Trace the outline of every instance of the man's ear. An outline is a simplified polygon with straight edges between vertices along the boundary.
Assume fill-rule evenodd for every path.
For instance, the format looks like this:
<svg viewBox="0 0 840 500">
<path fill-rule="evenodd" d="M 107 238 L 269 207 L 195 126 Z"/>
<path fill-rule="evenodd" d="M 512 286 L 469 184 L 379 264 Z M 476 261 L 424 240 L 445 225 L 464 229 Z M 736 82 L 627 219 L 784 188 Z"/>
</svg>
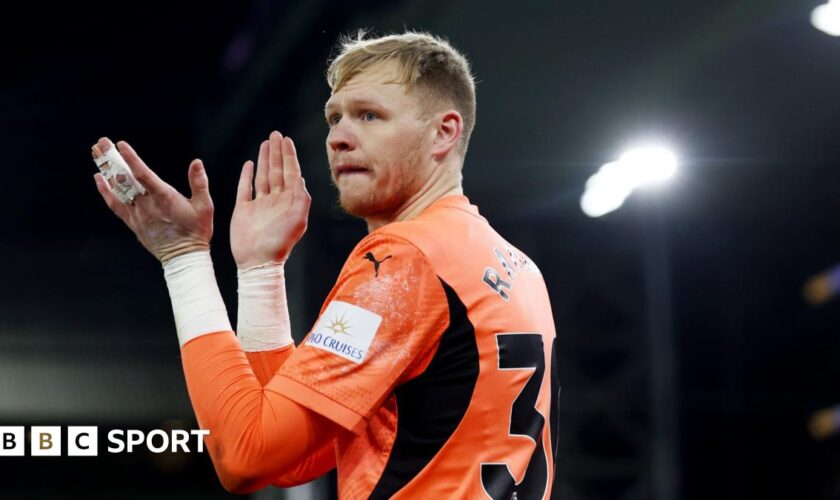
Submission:
<svg viewBox="0 0 840 500">
<path fill-rule="evenodd" d="M 463 130 L 463 120 L 459 112 L 453 109 L 442 112 L 437 115 L 435 135 L 433 145 L 432 154 L 435 160 L 439 161 L 446 157 L 459 143 Z"/>
</svg>

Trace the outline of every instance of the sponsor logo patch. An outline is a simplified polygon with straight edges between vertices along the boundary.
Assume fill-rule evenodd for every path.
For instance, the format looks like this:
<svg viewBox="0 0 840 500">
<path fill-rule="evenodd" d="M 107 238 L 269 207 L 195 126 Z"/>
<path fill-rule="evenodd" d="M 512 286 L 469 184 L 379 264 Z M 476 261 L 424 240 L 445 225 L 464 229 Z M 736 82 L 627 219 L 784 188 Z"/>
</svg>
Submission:
<svg viewBox="0 0 840 500">
<path fill-rule="evenodd" d="M 372 341 L 379 327 L 383 317 L 363 308 L 341 301 L 332 301 L 321 316 L 307 339 L 306 344 L 332 353 L 358 364 L 364 361 Z"/>
</svg>

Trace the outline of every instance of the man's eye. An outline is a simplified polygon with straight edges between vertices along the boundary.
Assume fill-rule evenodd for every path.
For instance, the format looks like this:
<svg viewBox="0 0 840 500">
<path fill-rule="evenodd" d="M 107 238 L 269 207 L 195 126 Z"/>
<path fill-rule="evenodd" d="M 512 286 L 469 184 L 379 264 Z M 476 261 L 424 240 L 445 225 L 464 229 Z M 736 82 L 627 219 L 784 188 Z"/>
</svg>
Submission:
<svg viewBox="0 0 840 500">
<path fill-rule="evenodd" d="M 337 114 L 333 115 L 331 115 L 327 120 L 327 122 L 329 126 L 333 126 L 337 124 L 340 120 L 341 116 Z"/>
<path fill-rule="evenodd" d="M 379 118 L 379 116 L 375 113 L 371 111 L 367 111 L 362 114 L 362 117 L 361 117 L 363 121 L 372 121 Z"/>
</svg>

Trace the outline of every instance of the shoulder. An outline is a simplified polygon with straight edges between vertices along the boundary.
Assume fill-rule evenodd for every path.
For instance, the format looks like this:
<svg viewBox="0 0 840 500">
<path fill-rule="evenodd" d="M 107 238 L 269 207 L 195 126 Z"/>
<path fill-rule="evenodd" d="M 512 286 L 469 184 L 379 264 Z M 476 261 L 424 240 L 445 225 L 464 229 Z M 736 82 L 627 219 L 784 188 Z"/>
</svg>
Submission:
<svg viewBox="0 0 840 500">
<path fill-rule="evenodd" d="M 410 263 L 415 266 L 431 266 L 429 260 L 414 241 L 402 235 L 387 231 L 381 230 L 367 236 L 356 245 L 347 260 L 345 267 L 351 269 L 362 267 L 372 269 L 374 275 L 380 275 L 379 271 L 387 273 L 395 270 L 396 267 L 404 266 Z"/>
<path fill-rule="evenodd" d="M 432 264 L 425 254 L 411 240 L 383 231 L 376 231 L 363 239 L 352 251 L 345 264 L 334 290 L 336 299 L 343 300 L 379 311 L 387 311 L 397 307 L 406 307 L 423 297 L 441 294 L 442 286 Z"/>
</svg>

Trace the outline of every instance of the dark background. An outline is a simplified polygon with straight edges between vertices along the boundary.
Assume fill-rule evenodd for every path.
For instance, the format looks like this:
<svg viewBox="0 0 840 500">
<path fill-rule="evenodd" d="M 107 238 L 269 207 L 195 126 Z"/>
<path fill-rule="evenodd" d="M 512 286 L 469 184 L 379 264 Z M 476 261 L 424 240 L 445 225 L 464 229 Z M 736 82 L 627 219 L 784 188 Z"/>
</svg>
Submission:
<svg viewBox="0 0 840 500">
<path fill-rule="evenodd" d="M 184 192 L 187 166 L 195 156 L 205 160 L 216 205 L 215 266 L 228 310 L 236 316 L 235 269 L 228 246 L 228 226 L 239 169 L 273 128 L 294 137 L 313 202 L 308 233 L 290 260 L 288 275 L 293 326 L 299 336 L 310 327 L 349 250 L 365 233 L 364 224 L 341 214 L 327 173 L 322 108 L 330 92 L 322 76 L 338 35 L 365 26 L 380 34 L 410 28 L 442 34 L 469 56 L 478 82 L 478 121 L 464 170 L 466 193 L 496 228 L 540 265 L 552 299 L 561 353 L 561 443 L 555 497 L 574 499 L 658 498 L 655 450 L 664 445 L 674 456 L 664 474 L 675 483 L 675 498 L 837 498 L 840 470 L 838 439 L 815 442 L 807 434 L 807 419 L 816 410 L 840 401 L 840 304 L 835 300 L 815 309 L 803 302 L 801 290 L 806 279 L 840 261 L 840 198 L 836 195 L 840 149 L 840 41 L 811 28 L 808 14 L 819 2 L 771 0 L 606 2 L 583 0 L 559 2 L 447 1 L 256 1 L 244 2 L 130 2 L 3 6 L 0 107 L 0 425 L 99 425 L 101 433 L 113 428 L 157 428 L 170 418 L 194 425 L 180 370 L 177 341 L 160 266 L 104 206 L 94 186 L 90 146 L 101 136 L 128 140 L 158 174 Z M 163 459 L 141 453 L 84 458 L 0 458 L 0 496 L 225 497 L 206 455 Z M 669 186 L 633 194 L 621 209 L 597 220 L 584 216 L 578 204 L 586 178 L 629 146 L 646 139 L 671 144 L 680 159 L 680 172 Z M 653 367 L 667 352 L 650 351 L 648 331 L 653 317 L 666 319 L 673 342 L 673 391 L 660 396 L 673 404 L 674 432 L 664 442 L 655 422 Z M 652 273 L 664 278 L 666 302 L 654 302 L 644 278 Z"/>
</svg>

